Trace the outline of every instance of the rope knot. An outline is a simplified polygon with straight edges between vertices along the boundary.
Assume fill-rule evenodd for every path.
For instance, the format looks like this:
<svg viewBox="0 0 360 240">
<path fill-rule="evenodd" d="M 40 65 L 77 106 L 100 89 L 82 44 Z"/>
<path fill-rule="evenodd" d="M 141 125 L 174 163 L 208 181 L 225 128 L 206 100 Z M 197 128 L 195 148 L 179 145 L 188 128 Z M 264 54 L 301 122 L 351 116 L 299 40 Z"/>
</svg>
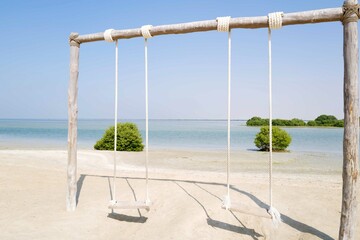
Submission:
<svg viewBox="0 0 360 240">
<path fill-rule="evenodd" d="M 272 13 L 269 13 L 268 16 L 268 20 L 269 28 L 272 29 L 280 29 L 282 26 L 282 22 L 283 12 L 276 12 Z"/>
<path fill-rule="evenodd" d="M 70 46 L 75 46 L 80 47 L 80 42 L 75 39 L 80 35 L 78 33 L 74 33 L 72 32 L 69 37 L 69 42 Z"/>
<path fill-rule="evenodd" d="M 225 16 L 227 17 L 218 17 L 216 18 L 217 22 L 217 31 L 222 32 L 229 32 L 230 28 L 230 21 L 231 17 L 229 16 Z"/>
<path fill-rule="evenodd" d="M 359 6 L 359 4 L 354 4 L 344 3 L 343 8 L 343 15 L 341 19 L 343 25 L 350 22 L 357 22 L 360 17 Z"/>
<path fill-rule="evenodd" d="M 107 29 L 106 31 L 105 29 L 104 36 L 105 41 L 110 42 L 114 42 L 113 38 L 112 37 L 112 31 L 114 31 L 114 29 Z"/>
<path fill-rule="evenodd" d="M 150 29 L 154 26 L 150 25 L 145 25 L 141 27 L 141 33 L 142 35 L 145 39 L 153 37 L 152 36 L 150 32 Z"/>
</svg>

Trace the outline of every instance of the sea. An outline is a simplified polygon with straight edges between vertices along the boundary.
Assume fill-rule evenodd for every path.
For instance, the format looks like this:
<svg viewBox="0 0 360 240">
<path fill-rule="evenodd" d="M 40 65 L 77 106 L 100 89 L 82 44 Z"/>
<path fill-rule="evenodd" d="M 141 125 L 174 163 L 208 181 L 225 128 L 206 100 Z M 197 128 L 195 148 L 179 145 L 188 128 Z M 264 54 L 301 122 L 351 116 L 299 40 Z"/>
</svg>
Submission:
<svg viewBox="0 0 360 240">
<path fill-rule="evenodd" d="M 149 149 L 171 149 L 210 150 L 224 150 L 227 146 L 227 120 L 149 120 Z M 14 119 L 2 119 L 0 122 L 0 149 L 67 149 L 67 144 L 68 124 L 66 119 L 62 120 Z M 342 154 L 343 128 L 289 127 L 283 127 L 293 138 L 288 150 L 294 152 L 310 152 Z M 92 149 L 97 140 L 101 138 L 107 128 L 114 124 L 113 120 L 106 119 L 98 120 L 82 119 L 78 121 L 78 149 Z M 232 150 L 255 150 L 254 140 L 255 136 L 259 131 L 260 127 L 248 127 L 245 120 L 233 120 L 231 123 L 231 144 Z M 137 120 L 127 119 L 119 122 L 132 122 L 137 125 L 144 139 L 145 139 L 145 120 Z"/>
</svg>

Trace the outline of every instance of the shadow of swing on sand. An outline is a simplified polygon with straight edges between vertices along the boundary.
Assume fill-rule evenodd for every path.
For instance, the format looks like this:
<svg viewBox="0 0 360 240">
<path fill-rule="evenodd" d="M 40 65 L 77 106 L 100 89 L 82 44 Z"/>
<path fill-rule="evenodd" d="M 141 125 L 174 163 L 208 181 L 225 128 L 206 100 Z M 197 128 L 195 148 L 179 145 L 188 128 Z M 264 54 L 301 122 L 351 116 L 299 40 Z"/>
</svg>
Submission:
<svg viewBox="0 0 360 240">
<path fill-rule="evenodd" d="M 149 178 L 149 181 L 153 181 L 174 182 L 200 205 L 204 210 L 207 217 L 207 221 L 209 225 L 215 227 L 244 234 L 251 236 L 255 239 L 263 235 L 256 233 L 253 229 L 249 229 L 244 226 L 242 227 L 237 226 L 228 224 L 211 219 L 208 214 L 204 206 L 194 197 L 190 194 L 182 187 L 177 183 L 191 183 L 198 187 L 212 196 L 218 198 L 221 202 L 221 198 L 202 187 L 198 184 L 206 185 L 210 185 L 221 186 L 226 187 L 226 184 L 222 183 L 214 182 L 209 182 L 186 180 L 167 179 L 155 178 Z M 321 239 L 326 240 L 334 239 L 327 234 L 313 227 L 301 222 L 294 219 L 286 215 L 282 214 L 281 215 L 283 223 L 303 233 L 307 233 L 316 236 Z M 90 177 L 107 178 L 108 182 L 109 182 L 110 196 L 112 199 L 112 192 L 110 183 L 110 179 L 113 176 L 97 175 L 85 174 L 81 174 L 79 179 L 77 183 L 77 193 L 76 197 L 77 205 L 79 200 L 83 184 L 86 177 Z M 133 217 L 115 213 L 109 213 L 108 217 L 121 221 L 125 221 L 137 223 L 146 223 L 147 218 L 141 215 L 139 210 L 139 217 Z M 248 197 L 259 207 L 264 209 L 264 211 L 269 208 L 269 205 L 265 203 L 252 194 L 245 191 L 239 189 L 231 185 L 230 187 L 232 190 L 242 194 Z M 144 178 L 138 177 L 117 177 L 121 179 L 125 179 L 132 190 L 134 198 L 136 199 L 135 191 L 131 186 L 128 180 L 144 180 Z M 237 218 L 238 222 L 243 225 L 236 215 L 230 211 L 235 218 Z"/>
<path fill-rule="evenodd" d="M 114 212 L 110 212 L 112 213 L 108 213 L 107 217 L 115 220 L 128 222 L 133 223 L 144 223 L 146 222 L 148 218 L 143 216 L 131 216 L 123 214 L 116 213 Z"/>
<path fill-rule="evenodd" d="M 146 222 L 148 218 L 143 216 L 142 215 L 139 209 L 137 209 L 139 216 L 131 216 L 123 214 L 115 213 L 113 209 L 111 209 L 111 213 L 109 213 L 107 217 L 115 220 L 128 222 L 135 223 L 144 223 Z M 131 190 L 135 201 L 137 201 L 137 197 L 135 192 L 128 179 L 125 179 L 128 185 Z M 110 181 L 110 177 L 107 178 L 109 187 L 110 195 L 110 199 L 113 199 L 113 195 Z"/>
<path fill-rule="evenodd" d="M 254 240 L 258 239 L 258 237 L 262 237 L 264 236 L 258 233 L 253 229 L 249 229 L 231 212 L 242 226 L 238 226 L 226 223 L 212 219 L 209 214 L 204 205 L 196 198 L 191 194 L 182 186 L 177 182 L 177 180 L 172 181 L 180 188 L 190 197 L 196 202 L 200 205 L 204 212 L 207 217 L 207 224 L 213 227 L 242 234 L 251 236 Z M 215 196 L 220 199 L 220 198 L 215 195 L 213 196 Z"/>
<path fill-rule="evenodd" d="M 144 223 L 146 222 L 148 218 L 143 216 L 142 215 L 139 209 L 137 209 L 139 216 L 130 216 L 122 214 L 117 213 L 112 209 L 111 208 L 111 213 L 108 213 L 108 218 L 114 219 L 120 221 L 122 221 L 134 223 Z M 84 181 L 86 177 L 100 177 L 107 178 L 109 188 L 110 198 L 111 199 L 113 199 L 113 195 L 110 180 L 111 176 L 99 176 L 82 174 L 81 173 L 80 177 L 77 182 L 77 184 L 76 205 L 78 205 L 79 200 Z M 134 200 L 136 201 L 137 199 L 136 194 L 130 183 L 129 183 L 128 179 L 125 179 L 133 194 Z"/>
</svg>

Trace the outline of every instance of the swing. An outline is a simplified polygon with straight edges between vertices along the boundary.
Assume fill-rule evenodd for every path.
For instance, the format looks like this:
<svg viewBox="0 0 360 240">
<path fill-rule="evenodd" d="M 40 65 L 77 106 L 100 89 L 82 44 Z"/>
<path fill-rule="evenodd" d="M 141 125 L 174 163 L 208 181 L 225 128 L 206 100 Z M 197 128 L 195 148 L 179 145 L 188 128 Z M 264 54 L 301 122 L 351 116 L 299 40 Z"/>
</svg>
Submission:
<svg viewBox="0 0 360 240">
<path fill-rule="evenodd" d="M 118 40 L 115 41 L 116 45 L 115 52 L 115 113 L 114 144 L 114 168 L 113 185 L 112 198 L 108 206 L 109 209 L 144 209 L 148 211 L 150 210 L 151 202 L 149 198 L 148 183 L 148 75 L 147 52 L 147 38 L 152 37 L 149 30 L 153 26 L 149 25 L 145 25 L 141 29 L 142 34 L 145 40 L 145 99 L 146 117 L 145 121 L 146 125 L 145 154 L 146 162 L 145 166 L 146 170 L 145 172 L 146 176 L 146 192 L 145 201 L 120 201 L 116 200 L 116 186 L 115 188 L 117 168 L 116 162 L 116 158 L 117 134 L 117 124 L 118 112 L 117 108 L 118 98 Z M 109 29 L 104 32 L 104 37 L 107 42 L 114 42 L 114 41 L 111 35 L 113 29 Z"/>
<path fill-rule="evenodd" d="M 273 207 L 272 196 L 272 77 L 271 34 L 271 29 L 278 29 L 282 27 L 282 20 L 283 12 L 276 12 L 268 14 L 268 20 L 269 28 L 268 26 L 269 69 L 269 138 L 269 203 L 270 207 L 267 211 L 268 214 L 264 214 L 256 210 L 250 212 L 253 214 L 262 217 L 267 217 L 272 219 L 275 226 L 276 226 L 282 221 L 280 213 Z M 231 30 L 229 26 L 230 24 L 230 17 L 217 17 L 217 30 L 220 32 L 228 32 L 228 94 L 227 125 L 227 194 L 224 198 L 222 204 L 223 209 L 245 213 L 249 213 L 250 208 L 247 207 L 242 204 L 234 202 L 231 202 L 230 195 L 230 183 L 229 179 L 230 175 L 230 149 L 231 117 L 231 57 Z"/>
</svg>

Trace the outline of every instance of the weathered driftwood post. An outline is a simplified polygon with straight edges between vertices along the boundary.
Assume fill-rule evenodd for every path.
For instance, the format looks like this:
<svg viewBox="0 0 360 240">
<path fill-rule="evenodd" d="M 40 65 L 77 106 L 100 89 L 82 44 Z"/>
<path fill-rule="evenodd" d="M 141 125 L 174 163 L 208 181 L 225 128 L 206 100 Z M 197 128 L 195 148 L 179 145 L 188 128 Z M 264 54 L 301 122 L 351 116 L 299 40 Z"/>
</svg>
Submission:
<svg viewBox="0 0 360 240">
<path fill-rule="evenodd" d="M 77 33 L 71 33 L 69 41 L 70 41 L 70 77 L 68 91 L 68 150 L 67 185 L 67 191 L 66 206 L 68 211 L 74 211 L 76 207 L 77 180 L 77 122 L 78 108 L 77 104 L 78 86 L 78 80 L 79 58 L 79 52 L 80 44 L 75 40 L 78 35 Z"/>
<path fill-rule="evenodd" d="M 357 25 L 359 11 L 358 2 L 357 0 L 346 0 L 344 4 L 343 30 L 344 42 L 343 52 L 344 58 L 344 123 L 343 156 L 343 182 L 342 199 L 341 222 L 339 233 L 339 239 L 342 240 L 355 239 L 355 232 L 357 204 L 357 188 L 359 168 L 358 164 L 359 144 L 359 117 L 358 110 L 359 106 L 358 91 L 358 23 Z"/>
</svg>

